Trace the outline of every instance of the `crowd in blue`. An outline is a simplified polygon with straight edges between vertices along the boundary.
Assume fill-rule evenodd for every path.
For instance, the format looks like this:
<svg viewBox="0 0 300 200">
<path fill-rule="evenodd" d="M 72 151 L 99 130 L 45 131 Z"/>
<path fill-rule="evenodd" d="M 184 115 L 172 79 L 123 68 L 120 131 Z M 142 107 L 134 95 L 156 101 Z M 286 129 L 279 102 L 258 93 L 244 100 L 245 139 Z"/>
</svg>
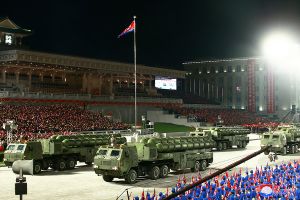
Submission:
<svg viewBox="0 0 300 200">
<path fill-rule="evenodd" d="M 256 169 L 229 173 L 229 171 L 211 180 L 207 181 L 176 197 L 172 200 L 223 200 L 227 199 L 232 200 L 250 200 L 257 199 L 261 200 L 266 199 L 295 200 L 300 200 L 300 161 L 293 161 L 287 163 L 275 164 L 271 166 L 267 164 L 265 167 L 256 167 Z M 137 196 L 133 197 L 133 200 L 162 200 L 167 196 L 180 190 L 190 184 L 192 184 L 201 179 L 201 176 L 191 178 L 192 180 L 188 182 L 185 178 L 179 179 L 176 185 L 168 191 L 164 193 L 162 192 L 156 193 L 155 190 L 151 193 L 150 192 L 142 193 L 141 196 Z"/>
</svg>

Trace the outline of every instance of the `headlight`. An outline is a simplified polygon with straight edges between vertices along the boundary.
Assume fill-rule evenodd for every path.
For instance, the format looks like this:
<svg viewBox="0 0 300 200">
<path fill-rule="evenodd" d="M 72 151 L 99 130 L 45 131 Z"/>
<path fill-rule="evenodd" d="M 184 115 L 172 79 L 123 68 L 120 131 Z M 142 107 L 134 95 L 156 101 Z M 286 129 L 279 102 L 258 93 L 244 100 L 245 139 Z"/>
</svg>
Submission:
<svg viewBox="0 0 300 200">
<path fill-rule="evenodd" d="M 94 168 L 98 168 L 98 166 L 94 164 L 93 167 Z"/>
<path fill-rule="evenodd" d="M 5 159 L 4 157 L 3 161 L 7 161 L 6 157 Z"/>
<path fill-rule="evenodd" d="M 115 166 L 111 168 L 114 170 L 118 170 L 118 168 L 119 167 Z"/>
</svg>

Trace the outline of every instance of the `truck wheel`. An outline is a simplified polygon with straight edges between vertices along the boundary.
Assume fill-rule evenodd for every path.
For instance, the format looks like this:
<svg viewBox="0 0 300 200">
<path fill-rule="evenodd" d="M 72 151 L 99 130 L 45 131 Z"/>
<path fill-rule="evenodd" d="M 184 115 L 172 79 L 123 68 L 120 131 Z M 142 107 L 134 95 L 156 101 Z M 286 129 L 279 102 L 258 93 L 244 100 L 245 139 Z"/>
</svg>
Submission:
<svg viewBox="0 0 300 200">
<path fill-rule="evenodd" d="M 291 154 L 294 154 L 295 152 L 295 146 L 293 145 L 291 145 L 290 149 L 291 147 Z"/>
<path fill-rule="evenodd" d="M 217 149 L 218 151 L 222 151 L 223 150 L 223 146 L 222 143 L 218 143 L 217 145 Z"/>
<path fill-rule="evenodd" d="M 66 163 L 64 159 L 61 159 L 57 161 L 56 165 L 56 169 L 60 171 L 62 171 L 66 169 Z"/>
<path fill-rule="evenodd" d="M 160 167 L 160 177 L 163 178 L 167 177 L 169 172 L 169 169 L 167 165 L 164 165 Z"/>
<path fill-rule="evenodd" d="M 131 169 L 128 173 L 125 178 L 125 182 L 129 184 L 132 184 L 136 182 L 137 176 L 137 172 L 133 169 Z"/>
<path fill-rule="evenodd" d="M 112 182 L 113 181 L 113 177 L 109 175 L 103 175 L 103 180 L 106 182 Z"/>
<path fill-rule="evenodd" d="M 247 144 L 246 141 L 242 141 L 242 148 L 245 148 Z"/>
<path fill-rule="evenodd" d="M 76 162 L 74 158 L 69 158 L 67 161 L 66 166 L 67 164 L 66 168 L 67 166 L 67 169 L 74 169 L 76 165 Z"/>
<path fill-rule="evenodd" d="M 229 142 L 227 146 L 227 149 L 232 149 L 233 144 L 231 143 L 233 142 Z"/>
<path fill-rule="evenodd" d="M 206 160 L 202 160 L 200 163 L 200 171 L 203 171 L 207 169 L 207 161 Z"/>
<path fill-rule="evenodd" d="M 40 173 L 41 171 L 41 163 L 39 161 L 35 161 L 33 167 L 33 173 L 36 174 Z"/>
<path fill-rule="evenodd" d="M 226 150 L 227 148 L 227 143 L 223 143 L 222 147 L 223 145 L 223 150 Z"/>
<path fill-rule="evenodd" d="M 287 147 L 283 147 L 282 154 L 285 155 L 287 154 Z"/>
<path fill-rule="evenodd" d="M 42 170 L 47 170 L 49 167 L 49 162 L 47 160 L 43 160 L 42 165 Z"/>
<path fill-rule="evenodd" d="M 91 166 L 92 164 L 92 162 L 86 162 L 85 161 L 86 165 Z"/>
<path fill-rule="evenodd" d="M 153 166 L 151 169 L 149 174 L 151 179 L 154 180 L 158 179 L 160 174 L 160 170 L 158 166 Z"/>
<path fill-rule="evenodd" d="M 192 168 L 191 169 L 192 172 L 196 172 L 200 171 L 200 162 L 199 161 L 195 161 L 194 167 Z"/>
</svg>

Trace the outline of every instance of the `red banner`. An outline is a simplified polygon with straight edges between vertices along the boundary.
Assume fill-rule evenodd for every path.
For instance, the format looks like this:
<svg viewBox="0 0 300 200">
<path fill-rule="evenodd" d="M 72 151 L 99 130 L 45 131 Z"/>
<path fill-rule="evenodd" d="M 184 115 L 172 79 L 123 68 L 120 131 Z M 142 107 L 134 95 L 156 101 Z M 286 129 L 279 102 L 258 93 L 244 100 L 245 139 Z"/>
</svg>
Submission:
<svg viewBox="0 0 300 200">
<path fill-rule="evenodd" d="M 256 93 L 255 86 L 256 88 L 255 81 L 255 60 L 251 60 L 249 59 L 247 64 L 248 78 L 248 111 L 251 112 L 256 112 Z"/>
</svg>

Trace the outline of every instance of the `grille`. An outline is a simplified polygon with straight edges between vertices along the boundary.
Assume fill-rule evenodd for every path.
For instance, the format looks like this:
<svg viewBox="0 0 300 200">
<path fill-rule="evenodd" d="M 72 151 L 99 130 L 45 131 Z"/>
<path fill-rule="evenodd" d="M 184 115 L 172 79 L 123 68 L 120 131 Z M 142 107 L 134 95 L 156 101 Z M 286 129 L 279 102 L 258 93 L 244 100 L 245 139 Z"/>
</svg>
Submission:
<svg viewBox="0 0 300 200">
<path fill-rule="evenodd" d="M 111 165 L 111 161 L 102 161 L 102 165 Z"/>
</svg>

